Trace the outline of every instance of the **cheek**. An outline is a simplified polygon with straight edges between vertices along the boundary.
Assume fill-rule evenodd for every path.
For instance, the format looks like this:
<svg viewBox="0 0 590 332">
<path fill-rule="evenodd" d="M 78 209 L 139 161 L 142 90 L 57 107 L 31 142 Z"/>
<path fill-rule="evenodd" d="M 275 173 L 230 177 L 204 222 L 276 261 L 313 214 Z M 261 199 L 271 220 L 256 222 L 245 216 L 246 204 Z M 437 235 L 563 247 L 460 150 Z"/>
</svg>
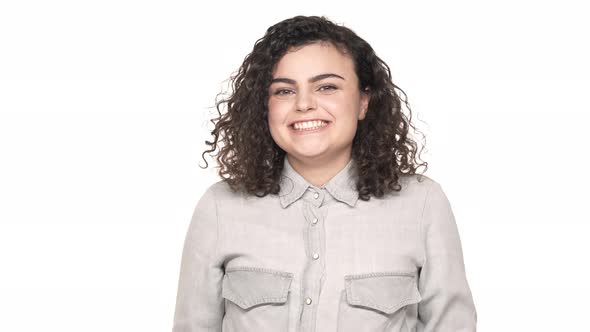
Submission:
<svg viewBox="0 0 590 332">
<path fill-rule="evenodd" d="M 279 122 L 279 117 L 276 111 L 276 110 L 269 108 L 268 112 L 268 116 L 267 118 L 269 126 L 270 127 L 276 126 Z"/>
<path fill-rule="evenodd" d="M 337 99 L 326 99 L 322 101 L 321 107 L 326 111 L 331 114 L 334 119 L 339 122 L 343 123 L 349 123 L 353 119 L 357 120 L 358 116 L 358 110 L 356 106 L 352 100 L 341 98 L 343 99 Z"/>
<path fill-rule="evenodd" d="M 329 112 L 336 122 L 335 124 L 338 129 L 338 136 L 342 137 L 342 138 L 346 137 L 347 139 L 355 134 L 357 129 L 358 121 L 359 110 L 358 105 L 351 100 L 347 100 L 345 101 L 332 101 L 328 103 L 325 103 L 324 108 L 327 112 Z"/>
<path fill-rule="evenodd" d="M 285 122 L 283 115 L 276 108 L 274 109 L 269 107 L 267 119 L 268 123 L 268 126 L 270 131 L 273 136 L 283 127 L 283 123 Z"/>
<path fill-rule="evenodd" d="M 284 122 L 288 112 L 286 111 L 288 110 L 284 105 L 279 102 L 269 102 L 268 107 L 268 119 L 269 125 L 273 124 L 278 125 L 282 124 Z"/>
</svg>

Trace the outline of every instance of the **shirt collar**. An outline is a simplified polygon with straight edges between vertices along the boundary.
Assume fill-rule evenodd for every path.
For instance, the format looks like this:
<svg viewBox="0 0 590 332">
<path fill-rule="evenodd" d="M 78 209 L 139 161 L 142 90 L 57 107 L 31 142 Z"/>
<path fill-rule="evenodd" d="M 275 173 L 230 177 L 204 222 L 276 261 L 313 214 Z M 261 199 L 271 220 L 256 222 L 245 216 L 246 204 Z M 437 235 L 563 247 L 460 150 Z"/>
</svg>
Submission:
<svg viewBox="0 0 590 332">
<path fill-rule="evenodd" d="M 358 199 L 358 193 L 356 189 L 355 176 L 354 160 L 351 158 L 347 165 L 326 183 L 324 187 L 334 198 L 347 204 L 353 207 Z M 279 195 L 282 207 L 285 208 L 302 196 L 309 187 L 320 189 L 311 184 L 296 171 L 290 164 L 285 155 L 281 178 Z"/>
</svg>

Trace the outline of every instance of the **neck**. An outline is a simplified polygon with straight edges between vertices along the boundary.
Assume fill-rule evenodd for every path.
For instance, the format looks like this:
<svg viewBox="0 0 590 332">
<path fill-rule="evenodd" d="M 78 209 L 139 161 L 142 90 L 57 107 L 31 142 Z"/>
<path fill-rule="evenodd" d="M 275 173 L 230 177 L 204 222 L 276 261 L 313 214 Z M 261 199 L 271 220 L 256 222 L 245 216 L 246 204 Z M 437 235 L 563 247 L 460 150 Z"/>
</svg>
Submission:
<svg viewBox="0 0 590 332">
<path fill-rule="evenodd" d="M 292 168 L 310 183 L 317 187 L 323 187 L 324 185 L 347 165 L 351 158 L 350 154 L 344 154 L 337 158 L 333 158 L 329 161 L 321 160 L 305 160 L 297 158 L 291 155 L 285 155 Z"/>
</svg>

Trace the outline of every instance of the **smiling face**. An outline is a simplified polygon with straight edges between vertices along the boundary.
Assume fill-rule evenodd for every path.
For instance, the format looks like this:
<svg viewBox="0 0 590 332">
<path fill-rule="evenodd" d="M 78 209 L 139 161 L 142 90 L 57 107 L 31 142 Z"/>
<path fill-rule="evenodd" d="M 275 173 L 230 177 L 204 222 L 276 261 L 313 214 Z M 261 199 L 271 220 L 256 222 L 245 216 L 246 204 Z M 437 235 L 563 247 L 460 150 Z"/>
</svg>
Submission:
<svg viewBox="0 0 590 332">
<path fill-rule="evenodd" d="M 285 54 L 274 67 L 272 83 L 269 88 L 268 113 L 269 129 L 274 140 L 291 158 L 312 164 L 348 160 L 352 150 L 352 141 L 356 132 L 358 120 L 364 119 L 367 109 L 369 98 L 367 93 L 361 93 L 352 58 L 342 53 L 332 45 L 327 43 L 314 43 Z M 307 120 L 318 120 L 310 122 L 301 122 Z"/>
</svg>

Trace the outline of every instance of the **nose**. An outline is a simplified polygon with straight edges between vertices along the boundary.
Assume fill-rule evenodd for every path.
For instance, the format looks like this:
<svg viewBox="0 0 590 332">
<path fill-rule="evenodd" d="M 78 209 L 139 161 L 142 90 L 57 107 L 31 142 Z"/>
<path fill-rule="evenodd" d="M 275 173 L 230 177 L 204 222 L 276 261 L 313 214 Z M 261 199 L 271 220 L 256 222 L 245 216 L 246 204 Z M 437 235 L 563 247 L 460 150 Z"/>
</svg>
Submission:
<svg viewBox="0 0 590 332">
<path fill-rule="evenodd" d="M 297 110 L 302 111 L 307 111 L 311 109 L 315 109 L 316 107 L 316 103 L 315 98 L 312 93 L 306 91 L 302 91 L 297 94 L 297 100 L 296 102 Z"/>
</svg>

